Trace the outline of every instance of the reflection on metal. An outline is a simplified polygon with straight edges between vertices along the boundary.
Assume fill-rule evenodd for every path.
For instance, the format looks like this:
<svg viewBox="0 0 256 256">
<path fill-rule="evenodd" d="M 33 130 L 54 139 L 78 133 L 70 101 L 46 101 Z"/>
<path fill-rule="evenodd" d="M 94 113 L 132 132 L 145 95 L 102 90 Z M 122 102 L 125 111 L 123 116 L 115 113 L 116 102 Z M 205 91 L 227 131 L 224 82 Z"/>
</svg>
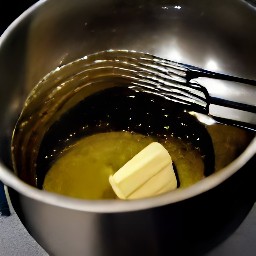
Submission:
<svg viewBox="0 0 256 256">
<path fill-rule="evenodd" d="M 250 6 L 256 9 L 256 0 L 242 0 Z"/>
<path fill-rule="evenodd" d="M 214 59 L 210 59 L 206 62 L 205 69 L 213 71 L 215 71 L 219 70 L 219 67 L 217 61 L 214 60 Z"/>
</svg>

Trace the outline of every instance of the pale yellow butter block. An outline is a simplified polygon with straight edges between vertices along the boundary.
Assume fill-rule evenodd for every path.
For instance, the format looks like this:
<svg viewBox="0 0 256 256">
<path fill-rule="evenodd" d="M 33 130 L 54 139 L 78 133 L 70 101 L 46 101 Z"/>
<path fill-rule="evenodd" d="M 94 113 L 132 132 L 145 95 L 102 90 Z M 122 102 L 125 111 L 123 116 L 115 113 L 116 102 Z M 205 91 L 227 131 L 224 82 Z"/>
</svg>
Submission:
<svg viewBox="0 0 256 256">
<path fill-rule="evenodd" d="M 151 196 L 156 195 L 167 192 L 173 190 L 177 188 L 177 182 L 175 174 L 172 167 L 172 163 L 161 170 L 144 184 L 140 187 L 127 198 L 132 199 L 136 199 L 145 198 Z"/>
<path fill-rule="evenodd" d="M 159 143 L 153 142 L 141 151 L 136 155 L 122 167 L 112 176 L 109 177 L 109 181 L 114 191 L 119 198 L 124 199 L 138 199 L 160 194 L 177 188 L 177 182 L 175 174 L 172 165 L 172 161 L 171 157 L 166 149 Z"/>
</svg>

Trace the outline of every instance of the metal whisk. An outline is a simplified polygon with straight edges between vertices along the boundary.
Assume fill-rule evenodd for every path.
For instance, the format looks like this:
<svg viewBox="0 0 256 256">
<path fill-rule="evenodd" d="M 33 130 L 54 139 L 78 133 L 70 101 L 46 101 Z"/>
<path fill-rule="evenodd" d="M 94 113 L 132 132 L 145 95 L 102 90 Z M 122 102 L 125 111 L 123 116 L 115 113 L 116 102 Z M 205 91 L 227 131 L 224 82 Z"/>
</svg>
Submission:
<svg viewBox="0 0 256 256">
<path fill-rule="evenodd" d="M 223 120 L 230 121 L 237 125 L 250 129 L 255 130 L 256 120 L 256 81 L 213 72 L 198 68 L 193 66 L 175 62 L 148 54 L 133 51 L 123 50 L 109 50 L 90 55 L 86 57 L 87 61 L 91 61 L 91 67 L 96 65 L 98 69 L 113 68 L 113 75 L 129 78 L 134 89 L 139 90 L 143 90 L 151 93 L 158 94 L 178 103 L 186 105 L 191 109 L 204 114 L 208 114 L 216 120 Z"/>
</svg>

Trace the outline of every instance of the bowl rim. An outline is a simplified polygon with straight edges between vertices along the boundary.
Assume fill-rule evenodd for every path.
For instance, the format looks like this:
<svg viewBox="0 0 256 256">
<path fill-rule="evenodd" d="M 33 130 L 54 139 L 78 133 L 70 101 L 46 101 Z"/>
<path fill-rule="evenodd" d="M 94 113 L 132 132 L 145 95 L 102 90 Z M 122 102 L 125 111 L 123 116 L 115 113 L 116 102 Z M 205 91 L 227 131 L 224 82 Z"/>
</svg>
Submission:
<svg viewBox="0 0 256 256">
<path fill-rule="evenodd" d="M 157 196 L 143 199 L 131 200 L 90 200 L 78 199 L 65 196 L 41 190 L 25 183 L 15 175 L 5 166 L 0 161 L 0 178 L 5 184 L 24 196 L 37 201 L 47 204 L 60 207 L 79 211 L 103 213 L 110 213 L 125 212 L 143 210 L 179 202 L 201 194 L 219 185 L 235 173 L 247 162 L 252 158 L 255 157 L 256 151 L 256 135 L 251 142 L 241 155 L 228 165 L 219 171 L 207 177 L 193 185 L 187 188 L 179 189 Z M 33 14 L 46 0 L 40 0 L 34 4 L 22 13 L 18 18 L 13 21 L 0 37 L 0 47 L 12 32 L 19 24 L 24 19 Z"/>
</svg>

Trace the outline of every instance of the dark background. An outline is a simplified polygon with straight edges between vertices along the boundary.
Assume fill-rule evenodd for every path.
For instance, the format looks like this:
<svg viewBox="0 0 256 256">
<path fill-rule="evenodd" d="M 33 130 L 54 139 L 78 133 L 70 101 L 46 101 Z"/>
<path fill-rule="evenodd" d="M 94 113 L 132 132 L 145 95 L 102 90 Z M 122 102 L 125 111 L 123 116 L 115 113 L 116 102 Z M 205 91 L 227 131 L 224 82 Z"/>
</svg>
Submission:
<svg viewBox="0 0 256 256">
<path fill-rule="evenodd" d="M 17 0 L 15 1 L 1 1 L 0 6 L 0 34 L 2 34 L 7 27 L 24 11 L 32 5 L 38 1 L 32 0 Z"/>
</svg>

